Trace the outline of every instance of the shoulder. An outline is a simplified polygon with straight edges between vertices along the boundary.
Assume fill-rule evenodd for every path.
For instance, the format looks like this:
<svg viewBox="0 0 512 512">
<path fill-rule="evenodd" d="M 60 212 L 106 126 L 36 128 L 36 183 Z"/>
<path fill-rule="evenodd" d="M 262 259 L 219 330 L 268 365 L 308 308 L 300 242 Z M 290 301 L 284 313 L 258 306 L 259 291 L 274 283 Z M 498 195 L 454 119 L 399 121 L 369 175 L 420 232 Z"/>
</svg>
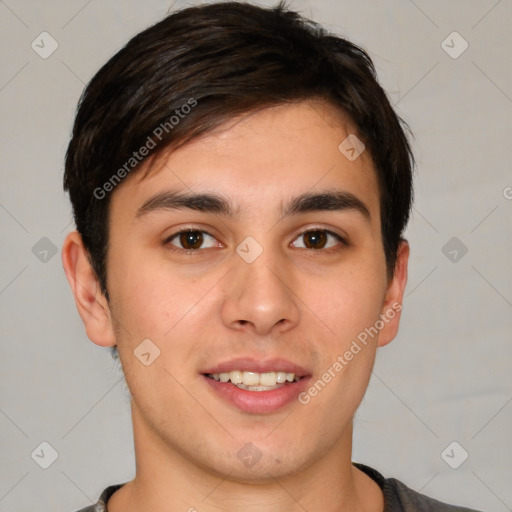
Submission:
<svg viewBox="0 0 512 512">
<path fill-rule="evenodd" d="M 412 490 L 403 483 L 393 478 L 385 479 L 384 493 L 386 501 L 387 500 L 394 505 L 389 508 L 389 511 L 426 512 L 478 512 L 476 510 L 444 503 Z M 389 512 L 387 507 L 384 512 Z"/>
<path fill-rule="evenodd" d="M 121 488 L 121 487 L 126 484 L 122 483 L 122 484 L 111 485 L 104 490 L 101 494 L 96 504 L 91 505 L 81 509 L 75 512 L 108 512 L 107 507 L 107 502 L 114 492 Z"/>
<path fill-rule="evenodd" d="M 381 488 L 384 496 L 385 506 L 384 512 L 480 512 L 472 509 L 461 507 L 444 503 L 417 492 L 413 490 L 397 479 L 391 478 L 386 478 L 376 470 L 368 466 L 357 463 L 352 463 L 359 469 L 363 471 L 369 476 L 376 481 Z"/>
</svg>

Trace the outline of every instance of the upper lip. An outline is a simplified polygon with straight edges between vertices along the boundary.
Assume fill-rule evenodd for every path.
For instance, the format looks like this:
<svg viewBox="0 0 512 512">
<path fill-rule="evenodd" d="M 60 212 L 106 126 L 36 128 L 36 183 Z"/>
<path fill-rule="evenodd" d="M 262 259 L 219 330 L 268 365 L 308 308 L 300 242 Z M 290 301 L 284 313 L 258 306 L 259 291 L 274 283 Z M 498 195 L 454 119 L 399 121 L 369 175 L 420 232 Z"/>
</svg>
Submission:
<svg viewBox="0 0 512 512">
<path fill-rule="evenodd" d="M 238 357 L 240 358 L 231 359 L 208 368 L 200 373 L 204 374 L 227 373 L 238 370 L 259 373 L 277 372 L 280 371 L 289 373 L 293 373 L 298 377 L 308 376 L 310 373 L 304 368 L 285 359 L 278 358 L 263 360 L 250 357 Z"/>
</svg>

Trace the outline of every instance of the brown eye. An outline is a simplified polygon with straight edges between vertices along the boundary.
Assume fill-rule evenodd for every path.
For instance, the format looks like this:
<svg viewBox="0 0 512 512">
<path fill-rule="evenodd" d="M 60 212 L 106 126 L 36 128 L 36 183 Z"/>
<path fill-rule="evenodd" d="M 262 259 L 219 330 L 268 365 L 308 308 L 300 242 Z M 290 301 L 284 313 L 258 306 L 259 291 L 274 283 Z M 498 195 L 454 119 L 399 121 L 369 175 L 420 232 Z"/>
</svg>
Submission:
<svg viewBox="0 0 512 512">
<path fill-rule="evenodd" d="M 200 247 L 203 241 L 203 237 L 201 232 L 197 231 L 192 231 L 188 232 L 182 232 L 179 237 L 179 240 L 182 245 L 184 249 L 196 249 Z"/>
<path fill-rule="evenodd" d="M 306 248 L 323 248 L 327 242 L 327 238 L 326 234 L 322 231 L 309 231 L 303 235 L 305 242 Z"/>
<path fill-rule="evenodd" d="M 321 229 L 314 230 L 310 230 L 302 233 L 296 240 L 300 240 L 303 239 L 302 245 L 294 243 L 294 247 L 317 250 L 318 249 L 327 249 L 335 246 L 337 241 L 339 245 L 344 246 L 348 245 L 341 236 L 329 230 Z M 334 239 L 334 243 L 330 242 L 329 239 Z"/>
<path fill-rule="evenodd" d="M 208 232 L 200 230 L 185 230 L 174 234 L 167 238 L 164 243 L 172 245 L 176 250 L 189 251 L 197 251 L 202 248 L 216 247 L 214 243 L 216 239 L 210 234 Z M 211 240 L 209 246 L 201 247 L 210 240 Z"/>
</svg>

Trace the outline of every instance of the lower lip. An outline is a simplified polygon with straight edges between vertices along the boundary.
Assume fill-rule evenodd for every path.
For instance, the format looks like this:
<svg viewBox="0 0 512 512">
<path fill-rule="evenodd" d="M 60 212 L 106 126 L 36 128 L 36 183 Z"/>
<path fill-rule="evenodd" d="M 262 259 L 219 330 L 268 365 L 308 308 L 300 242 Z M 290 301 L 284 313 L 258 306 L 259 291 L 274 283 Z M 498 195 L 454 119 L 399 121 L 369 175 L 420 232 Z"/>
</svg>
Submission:
<svg viewBox="0 0 512 512">
<path fill-rule="evenodd" d="M 306 388 L 310 377 L 304 377 L 299 381 L 286 384 L 279 388 L 267 391 L 250 391 L 241 389 L 230 383 L 220 382 L 202 375 L 213 391 L 222 398 L 244 412 L 256 414 L 262 414 L 275 412 L 298 399 L 298 395 Z"/>
</svg>

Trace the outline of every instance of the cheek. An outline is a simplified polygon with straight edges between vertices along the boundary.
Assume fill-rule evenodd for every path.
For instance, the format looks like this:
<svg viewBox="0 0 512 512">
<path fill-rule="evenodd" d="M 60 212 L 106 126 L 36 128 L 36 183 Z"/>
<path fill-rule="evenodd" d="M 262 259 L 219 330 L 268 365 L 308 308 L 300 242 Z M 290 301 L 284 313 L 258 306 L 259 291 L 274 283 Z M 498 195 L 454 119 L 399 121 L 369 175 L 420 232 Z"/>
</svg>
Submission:
<svg viewBox="0 0 512 512">
<path fill-rule="evenodd" d="M 321 288 L 307 286 L 309 297 L 312 290 L 317 290 L 312 297 L 313 304 L 311 308 L 325 323 L 334 333 L 334 337 L 342 346 L 352 341 L 363 331 L 371 326 L 378 320 L 385 294 L 386 288 L 385 274 L 380 267 L 371 262 L 363 262 L 355 268 L 344 268 L 324 282 Z"/>
<path fill-rule="evenodd" d="M 204 293 L 202 284 L 196 283 L 194 279 L 187 279 L 176 274 L 176 269 L 172 270 L 166 266 L 165 261 L 138 257 L 132 253 L 132 258 L 121 261 L 116 265 L 113 260 L 110 283 L 111 297 L 116 310 L 117 321 L 123 323 L 133 343 L 140 339 L 148 338 L 162 341 L 172 335 L 174 327 L 184 318 L 193 313 L 196 306 L 200 306 L 199 301 Z"/>
<path fill-rule="evenodd" d="M 343 346 L 355 339 L 362 332 L 374 324 L 378 320 L 382 301 L 380 296 L 359 293 L 347 295 L 340 294 L 336 297 L 330 299 L 329 303 L 330 313 L 329 324 L 337 339 Z"/>
<path fill-rule="evenodd" d="M 318 427 L 326 437 L 339 430 L 358 407 L 367 388 L 375 358 L 378 334 L 374 327 L 379 319 L 386 281 L 380 277 L 380 273 L 370 273 L 363 279 L 360 273 L 352 274 L 348 271 L 338 273 L 321 292 L 315 292 L 313 309 L 324 324 L 328 326 L 330 333 L 323 338 L 319 347 L 322 371 L 315 378 L 302 396 L 300 403 L 311 406 L 317 417 Z"/>
<path fill-rule="evenodd" d="M 177 383 L 189 378 L 187 366 L 182 362 L 193 360 L 194 343 L 190 343 L 190 332 L 199 322 L 198 315 L 204 314 L 205 301 L 200 301 L 208 288 L 207 284 L 197 285 L 159 267 L 157 262 L 140 262 L 132 265 L 125 263 L 117 269 L 112 288 L 112 313 L 115 320 L 119 355 L 128 386 L 133 397 L 142 409 L 146 409 L 153 403 L 147 397 L 158 395 L 165 401 L 179 403 L 181 409 L 188 412 L 190 398 Z M 150 353 L 146 361 L 150 363 L 145 366 L 143 354 Z M 155 415 L 156 411 L 148 415 Z"/>
</svg>

